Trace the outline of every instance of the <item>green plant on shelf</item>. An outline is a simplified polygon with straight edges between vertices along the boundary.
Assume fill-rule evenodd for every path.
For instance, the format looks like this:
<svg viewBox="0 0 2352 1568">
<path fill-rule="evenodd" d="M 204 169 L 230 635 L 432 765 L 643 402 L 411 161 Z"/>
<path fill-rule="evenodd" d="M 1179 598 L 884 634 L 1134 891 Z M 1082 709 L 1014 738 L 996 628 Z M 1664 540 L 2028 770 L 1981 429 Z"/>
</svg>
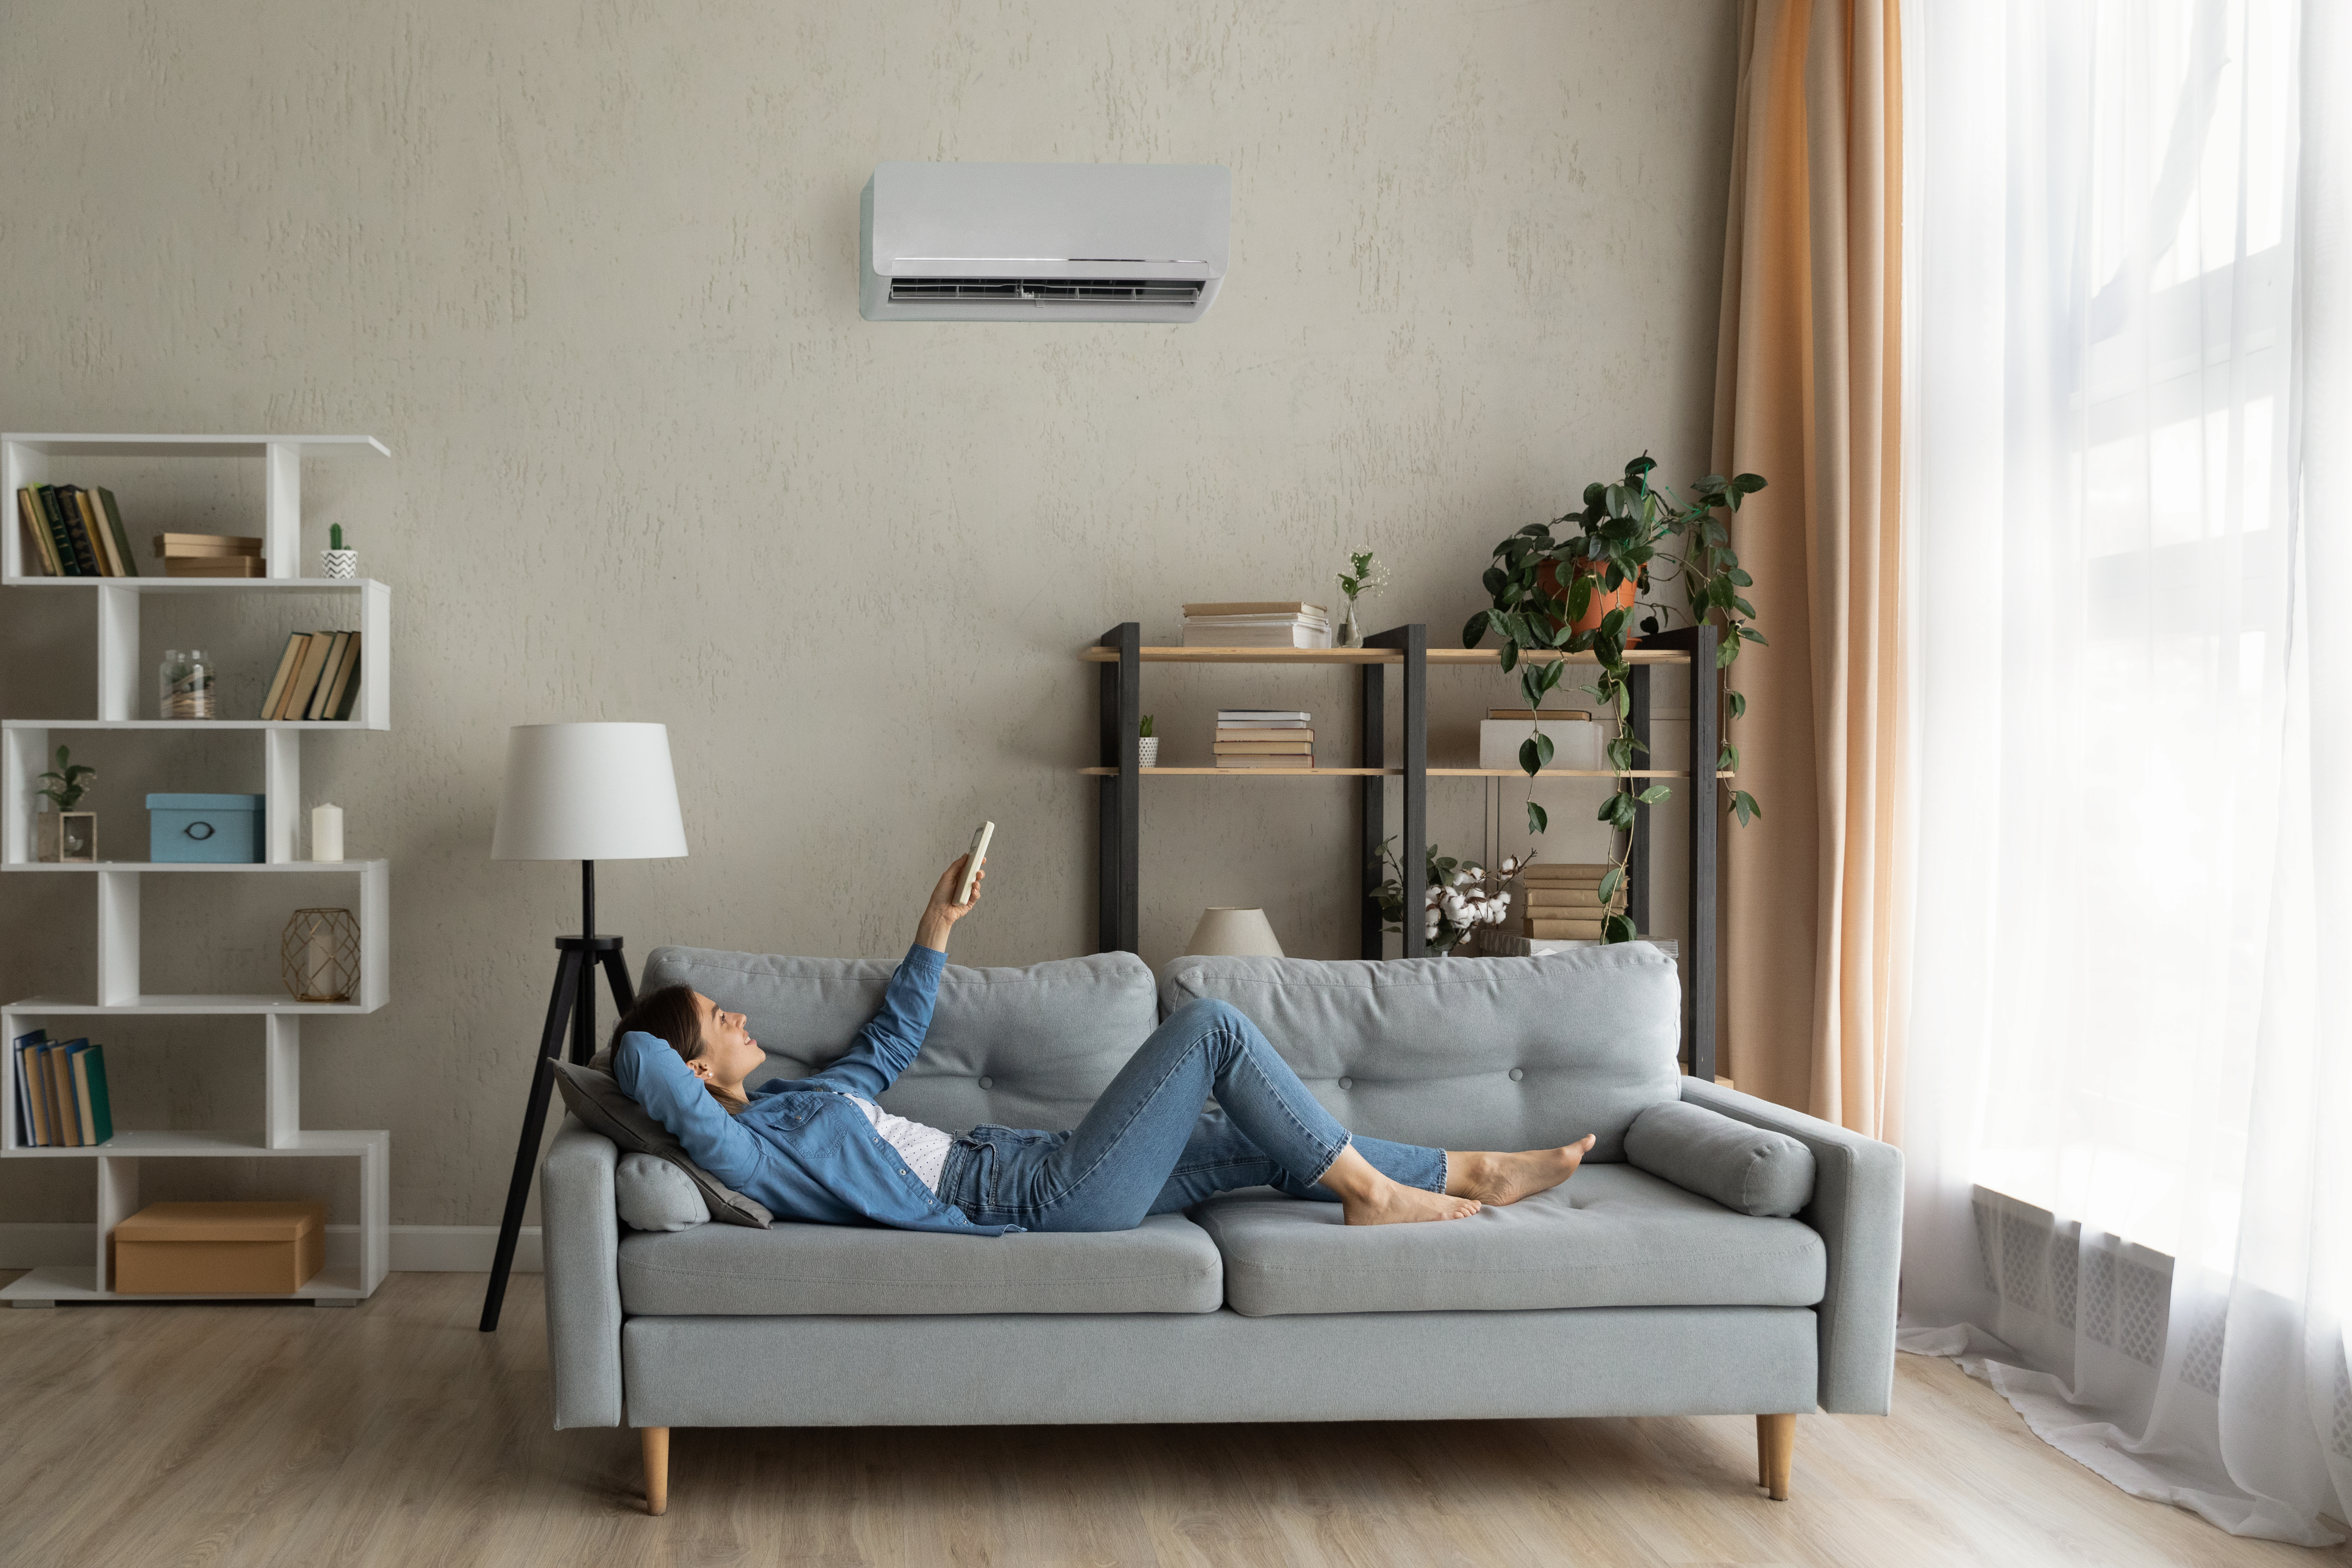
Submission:
<svg viewBox="0 0 2352 1568">
<path fill-rule="evenodd" d="M 1754 581 L 1739 565 L 1727 522 L 1746 497 L 1767 487 L 1761 475 L 1708 476 L 1695 482 L 1688 505 L 1649 482 L 1656 463 L 1645 454 L 1627 463 L 1620 482 L 1588 484 L 1582 510 L 1524 527 L 1496 545 L 1482 583 L 1493 603 L 1465 625 L 1464 647 L 1475 647 L 1490 630 L 1498 639 L 1498 668 L 1518 673 L 1521 694 L 1536 715 L 1566 672 L 1564 659 L 1528 660 L 1529 653 L 1592 654 L 1599 670 L 1588 690 L 1604 710 L 1612 732 L 1605 746 L 1608 769 L 1620 781 L 1596 814 L 1612 830 L 1611 867 L 1599 884 L 1596 900 L 1606 907 L 1624 881 L 1640 805 L 1656 805 L 1672 795 L 1664 783 L 1633 789 L 1634 754 L 1648 748 L 1629 731 L 1629 634 L 1638 592 L 1661 579 L 1681 582 L 1690 624 L 1713 620 L 1722 630 L 1716 667 L 1727 671 L 1748 643 L 1765 645 L 1753 605 L 1742 594 Z M 1533 795 L 1533 779 L 1552 759 L 1555 745 L 1538 718 L 1519 750 L 1520 767 L 1531 779 L 1526 806 L 1529 832 L 1545 833 L 1549 817 Z M 1718 771 L 1737 772 L 1738 753 L 1729 726 L 1746 714 L 1746 697 L 1727 685 Z M 1743 826 L 1762 815 L 1751 794 L 1734 787 L 1724 803 Z M 1610 913 L 1603 916 L 1603 942 L 1629 942 L 1636 935 L 1630 914 Z M 1675 616 L 1671 606 L 1653 602 L 1638 625 L 1641 634 L 1658 635 Z"/>
<path fill-rule="evenodd" d="M 1139 739 L 1147 739 L 1155 738 L 1154 717 L 1149 713 L 1140 717 L 1138 733 Z"/>
<path fill-rule="evenodd" d="M 85 764 L 75 764 L 70 762 L 69 747 L 59 745 L 55 752 L 57 770 L 41 773 L 39 778 L 46 781 L 54 781 L 44 785 L 37 793 L 52 801 L 60 813 L 74 811 L 86 791 L 89 781 L 95 779 L 97 769 Z"/>
</svg>

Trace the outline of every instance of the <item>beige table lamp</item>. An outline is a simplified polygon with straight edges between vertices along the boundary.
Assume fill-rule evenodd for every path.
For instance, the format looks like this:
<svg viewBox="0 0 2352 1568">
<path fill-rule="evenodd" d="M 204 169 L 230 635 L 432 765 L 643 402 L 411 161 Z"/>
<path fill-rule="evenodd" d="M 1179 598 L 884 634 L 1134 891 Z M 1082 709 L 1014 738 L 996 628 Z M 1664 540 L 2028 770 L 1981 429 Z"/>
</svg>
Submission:
<svg viewBox="0 0 2352 1568">
<path fill-rule="evenodd" d="M 1186 949 L 1184 955 L 1286 956 L 1262 908 L 1210 907 L 1204 910 Z"/>
</svg>

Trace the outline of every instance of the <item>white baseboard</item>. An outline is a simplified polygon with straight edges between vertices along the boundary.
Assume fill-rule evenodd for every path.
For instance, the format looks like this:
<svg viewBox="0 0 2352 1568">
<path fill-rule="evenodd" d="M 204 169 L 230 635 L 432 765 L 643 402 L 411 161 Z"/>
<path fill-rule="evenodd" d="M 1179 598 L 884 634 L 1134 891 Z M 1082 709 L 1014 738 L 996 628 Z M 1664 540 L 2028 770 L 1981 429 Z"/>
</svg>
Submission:
<svg viewBox="0 0 2352 1568">
<path fill-rule="evenodd" d="M 389 1266 L 393 1271 L 488 1272 L 495 1251 L 498 1231 L 494 1226 L 391 1226 Z M 89 1266 L 93 1260 L 93 1226 L 86 1223 L 0 1223 L 0 1270 L 51 1266 Z M 521 1229 L 512 1268 L 515 1273 L 541 1273 L 541 1227 L 528 1225 Z M 357 1226 L 331 1225 L 328 1227 L 327 1258 L 340 1264 L 357 1260 L 359 1241 Z"/>
</svg>

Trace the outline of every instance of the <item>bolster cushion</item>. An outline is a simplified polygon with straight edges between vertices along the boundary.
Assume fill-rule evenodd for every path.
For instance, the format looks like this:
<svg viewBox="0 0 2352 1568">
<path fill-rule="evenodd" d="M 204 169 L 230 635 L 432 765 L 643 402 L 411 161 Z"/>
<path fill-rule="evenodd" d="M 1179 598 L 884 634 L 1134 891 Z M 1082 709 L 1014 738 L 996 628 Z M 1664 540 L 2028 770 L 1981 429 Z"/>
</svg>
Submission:
<svg viewBox="0 0 2352 1568">
<path fill-rule="evenodd" d="M 758 1202 L 728 1187 L 691 1160 L 678 1141 L 621 1089 L 609 1073 L 560 1060 L 549 1062 L 567 1107 L 587 1128 L 610 1139 L 623 1153 L 643 1153 L 665 1162 L 682 1173 L 696 1187 L 710 1218 L 735 1225 L 768 1228 L 772 1223 L 772 1214 Z"/>
<path fill-rule="evenodd" d="M 1795 1216 L 1811 1200 L 1816 1165 L 1811 1150 L 1794 1138 L 1744 1123 L 1689 1102 L 1671 1101 L 1648 1107 L 1635 1119 L 1625 1138 L 1626 1158 L 1632 1165 L 1732 1209 L 1753 1216 Z"/>
</svg>

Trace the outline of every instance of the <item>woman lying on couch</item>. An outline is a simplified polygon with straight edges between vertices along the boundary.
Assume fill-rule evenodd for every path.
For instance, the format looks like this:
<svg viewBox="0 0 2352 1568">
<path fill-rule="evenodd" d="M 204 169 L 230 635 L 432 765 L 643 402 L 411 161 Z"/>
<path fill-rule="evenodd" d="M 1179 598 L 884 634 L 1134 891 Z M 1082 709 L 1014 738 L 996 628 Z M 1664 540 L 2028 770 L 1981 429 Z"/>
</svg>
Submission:
<svg viewBox="0 0 2352 1568">
<path fill-rule="evenodd" d="M 961 858 L 940 879 L 877 1015 L 843 1056 L 809 1079 L 744 1085 L 766 1060 L 744 1019 L 682 984 L 647 993 L 615 1026 L 611 1065 L 619 1086 L 665 1125 L 706 1171 L 786 1219 L 982 1233 L 1129 1230 L 1149 1215 L 1183 1210 L 1220 1191 L 1269 1184 L 1296 1197 L 1340 1202 L 1348 1225 L 1456 1219 L 1551 1188 L 1570 1178 L 1595 1140 L 1526 1152 L 1452 1152 L 1353 1136 L 1323 1110 L 1249 1018 L 1224 1003 L 1200 999 L 1180 1009 L 1144 1041 L 1075 1131 L 1052 1132 L 981 1126 L 958 1135 L 892 1116 L 875 1103 L 917 1057 L 930 1020 L 950 928 L 978 902 L 950 903 L 965 862 Z M 1221 1110 L 1202 1110 L 1213 1094 Z"/>
</svg>

